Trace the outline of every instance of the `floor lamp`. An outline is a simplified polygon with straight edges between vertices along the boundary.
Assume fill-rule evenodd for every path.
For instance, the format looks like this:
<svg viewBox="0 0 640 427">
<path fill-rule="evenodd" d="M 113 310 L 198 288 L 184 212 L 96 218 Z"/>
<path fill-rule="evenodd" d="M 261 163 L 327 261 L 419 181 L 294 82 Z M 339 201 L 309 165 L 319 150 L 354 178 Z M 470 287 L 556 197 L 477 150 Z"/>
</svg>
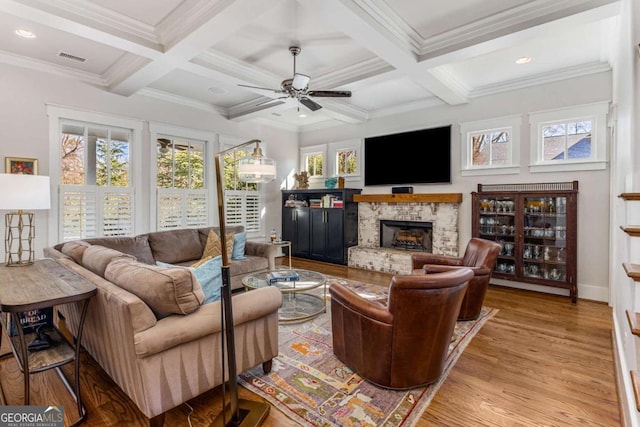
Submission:
<svg viewBox="0 0 640 427">
<path fill-rule="evenodd" d="M 25 266 L 33 264 L 35 257 L 34 245 L 35 233 L 35 218 L 34 213 L 24 211 L 29 210 L 50 210 L 50 181 L 48 176 L 43 176 L 16 174 L 0 174 L 0 210 L 11 210 L 5 216 L 5 261 L 7 266 Z"/>
<path fill-rule="evenodd" d="M 222 327 L 226 340 L 227 351 L 225 356 L 224 347 L 222 356 L 223 360 L 227 357 L 229 378 L 227 383 L 230 397 L 228 407 L 223 398 L 223 409 L 220 415 L 213 422 L 213 426 L 257 426 L 263 423 L 270 409 L 269 403 L 238 399 L 237 373 L 236 362 L 234 328 L 233 319 L 229 259 L 227 249 L 224 200 L 223 161 L 222 156 L 226 153 L 248 145 L 255 144 L 253 154 L 242 159 L 238 162 L 237 175 L 241 180 L 251 183 L 266 183 L 274 180 L 276 176 L 276 166 L 274 161 L 263 156 L 259 145 L 261 141 L 254 139 L 226 150 L 218 152 L 215 157 L 216 180 L 219 217 L 219 225 L 222 253 L 222 284 L 221 293 Z"/>
</svg>

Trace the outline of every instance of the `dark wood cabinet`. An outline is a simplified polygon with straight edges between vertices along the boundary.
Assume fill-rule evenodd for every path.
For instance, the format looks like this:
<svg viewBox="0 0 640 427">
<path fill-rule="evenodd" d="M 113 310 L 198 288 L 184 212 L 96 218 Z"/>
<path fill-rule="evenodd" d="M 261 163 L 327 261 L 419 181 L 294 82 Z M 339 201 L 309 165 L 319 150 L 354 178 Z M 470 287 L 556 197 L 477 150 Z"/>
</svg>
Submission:
<svg viewBox="0 0 640 427">
<path fill-rule="evenodd" d="M 346 265 L 348 261 L 348 248 L 357 244 L 358 236 L 357 232 L 358 220 L 357 203 L 353 203 L 353 194 L 360 194 L 361 189 L 308 189 L 304 190 L 286 190 L 282 192 L 283 209 L 282 214 L 282 227 L 283 239 L 292 242 L 292 252 L 293 256 Z"/>
<path fill-rule="evenodd" d="M 576 259 L 577 239 L 577 205 L 578 181 L 567 182 L 528 184 L 504 184 L 478 185 L 478 191 L 472 193 L 472 236 L 499 242 L 502 248 L 492 276 L 495 278 L 569 289 L 572 303 L 577 302 L 577 263 Z"/>
<path fill-rule="evenodd" d="M 287 241 L 291 241 L 291 256 L 308 258 L 310 253 L 310 244 L 308 235 L 310 224 L 310 212 L 308 207 L 295 207 L 293 208 L 283 209 L 282 217 L 282 238 Z"/>
</svg>

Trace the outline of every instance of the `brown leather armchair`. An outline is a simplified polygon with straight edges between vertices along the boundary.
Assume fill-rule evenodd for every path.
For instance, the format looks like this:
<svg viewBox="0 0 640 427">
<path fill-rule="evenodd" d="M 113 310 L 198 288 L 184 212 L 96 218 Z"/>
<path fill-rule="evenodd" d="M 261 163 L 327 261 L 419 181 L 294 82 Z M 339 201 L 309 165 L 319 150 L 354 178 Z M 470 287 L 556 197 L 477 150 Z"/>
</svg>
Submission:
<svg viewBox="0 0 640 427">
<path fill-rule="evenodd" d="M 437 380 L 441 375 L 459 310 L 468 282 L 474 275 L 469 268 L 437 274 L 421 275 L 393 275 L 389 288 L 389 297 L 386 306 L 378 302 L 365 299 L 349 289 L 336 283 L 330 286 L 333 345 L 333 351 L 337 358 L 363 378 L 379 386 L 394 389 L 407 389 L 429 384 Z"/>
<path fill-rule="evenodd" d="M 492 273 L 495 267 L 496 261 L 501 249 L 500 245 L 496 242 L 478 238 L 471 238 L 467 246 L 463 257 L 457 257 L 418 252 L 412 253 L 412 262 L 414 271 L 419 270 L 427 274 L 447 271 L 464 267 L 471 268 L 474 273 L 474 277 L 470 282 L 458 316 L 458 320 L 475 320 L 479 315 L 481 310 Z"/>
</svg>

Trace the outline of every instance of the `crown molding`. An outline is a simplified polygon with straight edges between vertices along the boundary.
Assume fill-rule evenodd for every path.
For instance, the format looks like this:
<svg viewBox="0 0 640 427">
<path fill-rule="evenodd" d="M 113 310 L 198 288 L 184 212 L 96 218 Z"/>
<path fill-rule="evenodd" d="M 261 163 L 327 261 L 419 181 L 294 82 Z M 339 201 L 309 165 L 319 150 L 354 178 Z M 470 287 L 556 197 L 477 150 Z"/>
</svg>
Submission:
<svg viewBox="0 0 640 427">
<path fill-rule="evenodd" d="M 216 71 L 233 77 L 236 82 L 240 82 L 244 84 L 254 84 L 260 86 L 274 86 L 277 81 L 277 88 L 279 88 L 282 77 L 262 70 L 247 63 L 220 52 L 209 49 L 191 60 L 192 63 L 206 68 L 210 68 Z"/>
<path fill-rule="evenodd" d="M 34 70 L 80 81 L 94 86 L 106 88 L 108 83 L 99 75 L 63 66 L 40 60 L 17 55 L 7 52 L 0 51 L 0 62 L 6 64 Z"/>
<path fill-rule="evenodd" d="M 136 38 L 145 40 L 154 45 L 159 45 L 160 41 L 153 26 L 132 18 L 127 15 L 122 14 L 94 3 L 83 0 L 31 0 L 29 3 L 41 10 L 47 11 L 61 17 L 65 17 L 82 24 L 82 21 L 92 21 L 92 26 L 98 24 L 98 26 L 109 29 L 109 32 L 114 34 L 121 33 L 127 34 L 129 38 Z M 72 19 L 73 15 L 81 20 Z"/>
<path fill-rule="evenodd" d="M 426 39 L 422 39 L 419 54 L 420 58 L 432 57 L 452 48 L 467 45 L 474 45 L 481 41 L 496 38 L 498 34 L 506 32 L 511 33 L 558 19 L 564 17 L 592 10 L 596 8 L 614 4 L 618 0 L 536 0 L 487 17 Z"/>
<path fill-rule="evenodd" d="M 363 79 L 372 77 L 390 72 L 395 69 L 380 57 L 374 57 L 369 59 L 359 62 L 319 76 L 313 76 L 313 86 L 324 88 L 338 88 L 345 85 L 356 82 Z"/>
<path fill-rule="evenodd" d="M 516 90 L 538 85 L 579 77 L 587 75 L 610 71 L 612 66 L 605 62 L 591 62 L 593 63 L 583 64 L 577 66 L 569 67 L 556 71 L 543 73 L 519 79 L 515 79 L 495 84 L 488 85 L 476 88 L 469 91 L 469 97 L 474 98 L 491 95 L 503 92 Z"/>
<path fill-rule="evenodd" d="M 378 0 L 353 0 L 353 3 L 357 5 L 367 16 L 394 37 L 397 43 L 418 56 L 423 42 L 422 36 L 391 8 L 383 1 Z"/>
<path fill-rule="evenodd" d="M 144 88 L 136 92 L 136 95 L 139 95 L 153 98 L 168 102 L 209 112 L 214 112 L 225 118 L 228 118 L 228 110 L 225 108 L 216 106 L 212 104 L 205 102 L 192 99 L 169 93 L 169 92 L 148 88 Z"/>
</svg>

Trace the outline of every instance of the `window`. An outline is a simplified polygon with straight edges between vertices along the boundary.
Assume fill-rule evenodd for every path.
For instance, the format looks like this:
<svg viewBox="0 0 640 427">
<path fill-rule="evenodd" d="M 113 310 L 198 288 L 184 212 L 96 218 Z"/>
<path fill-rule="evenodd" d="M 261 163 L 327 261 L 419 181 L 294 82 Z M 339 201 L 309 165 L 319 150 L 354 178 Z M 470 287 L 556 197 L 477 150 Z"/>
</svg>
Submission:
<svg viewBox="0 0 640 427">
<path fill-rule="evenodd" d="M 102 236 L 123 236 L 136 234 L 136 219 L 134 213 L 138 202 L 134 196 L 134 186 L 138 182 L 134 164 L 136 145 L 140 140 L 142 122 L 59 107 L 47 106 L 50 123 L 50 143 L 53 151 L 59 155 L 51 157 L 50 168 L 51 181 L 58 184 L 58 196 L 52 200 L 52 209 L 50 217 L 50 228 L 58 235 L 51 237 L 57 241 L 63 241 Z"/>
<path fill-rule="evenodd" d="M 347 179 L 350 177 L 357 178 L 360 174 L 360 157 L 361 139 L 355 139 L 353 140 L 343 141 L 329 144 L 329 152 L 332 153 L 332 157 L 334 160 L 334 165 L 332 175 L 335 176 L 342 176 Z"/>
<path fill-rule="evenodd" d="M 300 148 L 300 170 L 308 172 L 310 182 L 317 181 L 323 181 L 326 175 L 326 169 L 327 149 L 326 145 L 319 145 L 315 146 L 304 147 Z"/>
<path fill-rule="evenodd" d="M 152 156 L 151 169 L 151 189 L 150 200 L 151 230 L 163 230 L 179 228 L 192 228 L 205 227 L 214 223 L 212 203 L 215 186 L 210 184 L 213 173 L 213 157 L 208 154 L 213 149 L 209 147 L 216 135 L 192 129 L 177 127 L 159 123 L 149 123 Z"/>
<path fill-rule="evenodd" d="M 520 116 L 507 117 L 466 123 L 461 124 L 461 138 L 463 143 L 461 172 L 462 176 L 501 174 L 512 174 L 519 173 L 518 159 L 519 155 L 519 141 L 521 118 Z"/>
<path fill-rule="evenodd" d="M 223 162 L 224 197 L 226 221 L 227 225 L 244 225 L 246 231 L 248 236 L 253 237 L 264 234 L 263 229 L 262 220 L 263 200 L 259 184 L 243 182 L 237 175 L 237 167 L 240 160 L 253 154 L 254 145 L 248 145 L 237 149 L 233 149 L 225 153 L 222 158 Z M 221 137 L 221 150 L 226 150 L 242 143 L 225 137 Z"/>
<path fill-rule="evenodd" d="M 157 230 L 163 230 L 177 228 L 194 228 L 208 226 L 208 196 L 205 184 L 205 142 L 161 135 L 156 141 L 156 149 L 157 171 L 156 175 L 157 187 Z"/>
<path fill-rule="evenodd" d="M 606 115 L 608 111 L 608 102 L 594 104 L 530 114 L 531 132 L 531 163 L 530 168 L 532 172 L 601 169 L 605 168 L 607 159 L 606 132 Z"/>
</svg>

